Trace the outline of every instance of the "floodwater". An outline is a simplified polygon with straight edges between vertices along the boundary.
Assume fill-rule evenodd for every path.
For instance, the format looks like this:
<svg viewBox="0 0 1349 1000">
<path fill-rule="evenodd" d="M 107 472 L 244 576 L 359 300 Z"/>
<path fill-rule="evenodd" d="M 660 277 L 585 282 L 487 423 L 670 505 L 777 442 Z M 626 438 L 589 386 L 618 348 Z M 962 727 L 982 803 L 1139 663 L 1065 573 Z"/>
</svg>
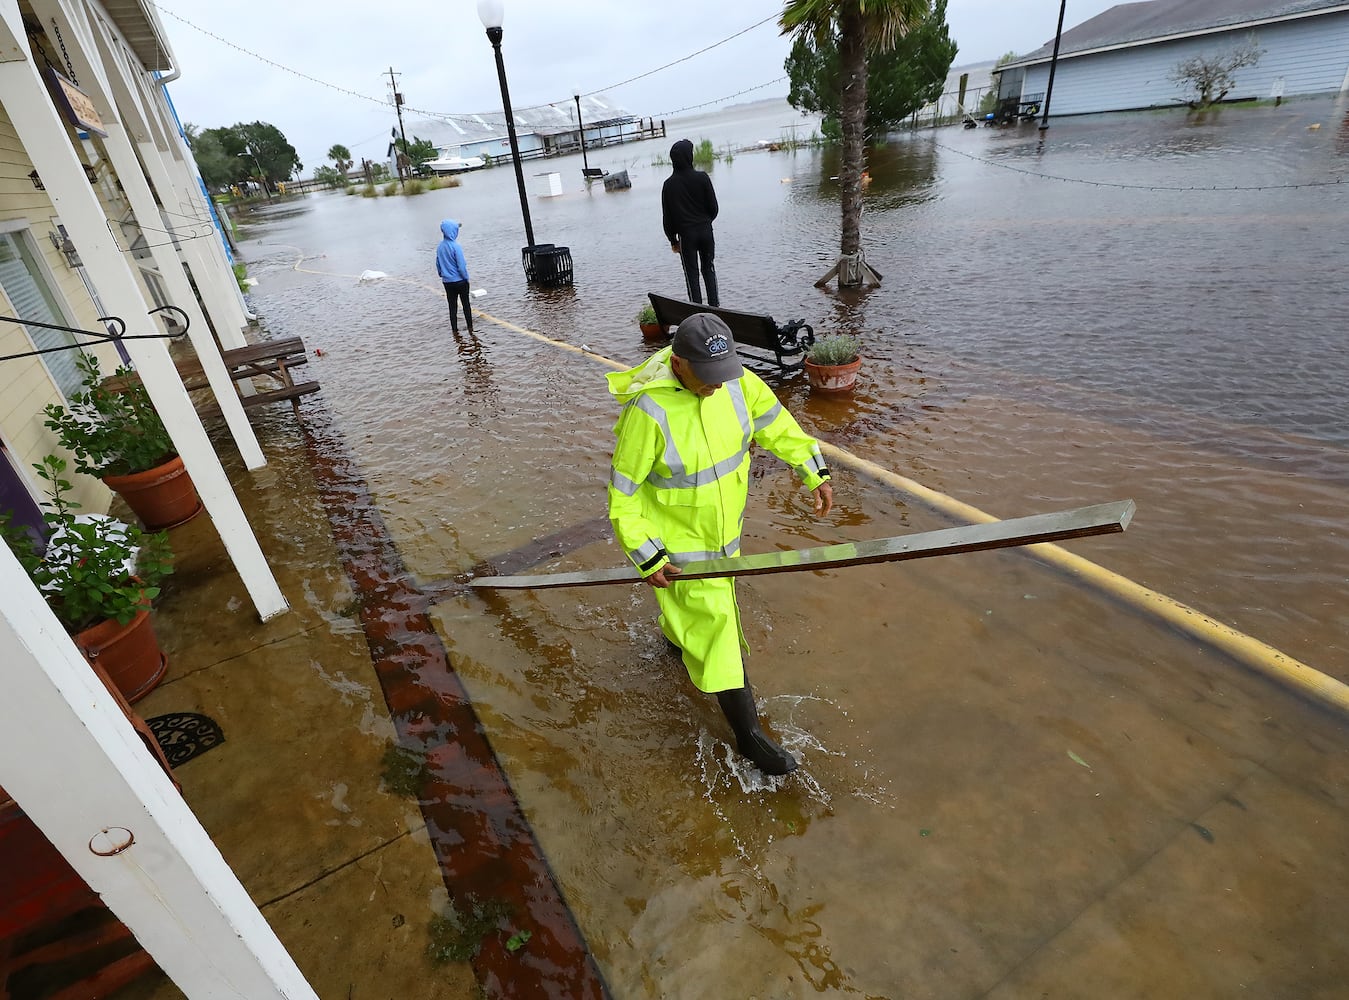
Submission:
<svg viewBox="0 0 1349 1000">
<path fill-rule="evenodd" d="M 638 587 L 446 596 L 432 611 L 451 658 L 615 997 L 1333 996 L 1349 975 L 1349 862 L 1343 850 L 1349 734 L 1343 723 L 1211 648 L 1020 551 L 741 580 L 750 673 L 767 719 L 804 766 L 785 780 L 765 780 L 735 758 L 714 701 L 696 692 L 654 628 L 655 602 Z M 1064 543 L 1072 552 L 1209 615 L 1331 676 L 1349 680 L 1349 366 L 1341 282 L 1349 223 L 1349 101 L 1316 99 L 1195 117 L 1178 111 L 1055 121 L 1049 130 L 948 129 L 903 136 L 871 152 L 862 235 L 881 288 L 844 295 L 812 287 L 838 249 L 837 161 L 829 150 L 743 151 L 711 171 L 723 210 L 716 227 L 722 303 L 862 336 L 865 364 L 856 393 L 841 399 L 812 397 L 802 380 L 772 381 L 807 430 L 863 459 L 1003 518 L 1132 497 L 1139 512 L 1126 534 Z M 584 190 L 578 157 L 525 164 L 535 240 L 571 247 L 576 286 L 548 292 L 524 285 L 520 207 L 509 169 L 465 174 L 461 187 L 403 199 L 319 194 L 262 208 L 243 221 L 254 308 L 275 336 L 301 335 L 315 356 L 308 365 L 412 577 L 431 588 L 534 539 L 602 517 L 614 407 L 605 391 L 603 358 L 633 364 L 646 354 L 634 318 L 647 290 L 680 296 L 683 278 L 660 230 L 658 158 L 676 137 L 736 148 L 778 138 L 799 117 L 782 103 L 763 103 L 671 127 L 669 139 L 594 152 L 589 165 L 630 170 L 631 191 Z M 850 465 L 836 465 L 836 512 L 818 522 L 787 469 L 757 455 L 743 549 L 754 552 L 950 527 L 943 515 Z M 432 258 L 444 217 L 458 218 L 480 310 L 476 338 L 452 336 Z M 603 534 L 543 567 L 564 570 L 622 565 L 622 554 Z M 544 172 L 557 170 L 566 193 L 549 199 Z"/>
</svg>

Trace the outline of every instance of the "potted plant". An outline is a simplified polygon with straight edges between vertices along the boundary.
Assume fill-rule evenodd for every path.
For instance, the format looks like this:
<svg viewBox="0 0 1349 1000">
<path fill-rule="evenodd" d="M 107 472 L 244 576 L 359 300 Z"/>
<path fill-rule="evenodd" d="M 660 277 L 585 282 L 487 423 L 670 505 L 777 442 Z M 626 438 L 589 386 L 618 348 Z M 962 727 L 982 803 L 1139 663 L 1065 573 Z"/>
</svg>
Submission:
<svg viewBox="0 0 1349 1000">
<path fill-rule="evenodd" d="M 192 519 L 202 508 L 198 494 L 144 385 L 130 366 L 121 366 L 105 384 L 96 356 L 84 353 L 76 362 L 83 376 L 83 390 L 70 399 L 70 410 L 57 404 L 47 405 L 45 425 L 56 432 L 61 445 L 74 455 L 76 471 L 97 477 L 122 497 L 150 532 L 173 527 Z"/>
<path fill-rule="evenodd" d="M 807 350 L 804 363 L 812 389 L 828 392 L 838 392 L 852 390 L 861 365 L 860 342 L 857 337 L 845 334 L 830 334 L 820 338 Z"/>
<path fill-rule="evenodd" d="M 658 321 L 654 308 L 649 301 L 642 306 L 636 317 L 644 339 L 649 340 L 658 340 L 666 338 L 668 334 L 666 330 Z"/>
<path fill-rule="evenodd" d="M 62 478 L 67 463 L 51 454 L 33 468 L 48 485 L 49 499 L 43 503 L 44 518 L 50 534 L 43 544 L 25 527 L 13 524 L 8 513 L 0 514 L 0 533 L 58 618 L 89 661 L 96 662 L 130 703 L 151 691 L 165 673 L 166 659 L 159 646 L 149 615 L 150 601 L 160 593 L 159 581 L 172 571 L 167 535 L 163 532 L 151 534 L 106 516 L 76 514 L 79 505 L 67 496 L 72 484 Z"/>
</svg>

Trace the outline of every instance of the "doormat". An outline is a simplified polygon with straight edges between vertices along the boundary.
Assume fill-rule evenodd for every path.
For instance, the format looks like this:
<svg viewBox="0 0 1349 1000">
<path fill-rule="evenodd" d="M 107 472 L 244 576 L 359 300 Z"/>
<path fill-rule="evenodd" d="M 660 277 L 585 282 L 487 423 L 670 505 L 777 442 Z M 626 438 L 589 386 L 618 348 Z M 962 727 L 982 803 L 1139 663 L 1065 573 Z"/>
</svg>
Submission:
<svg viewBox="0 0 1349 1000">
<path fill-rule="evenodd" d="M 189 712 L 175 712 L 144 720 L 154 735 L 171 768 L 175 768 L 224 742 L 225 738 L 220 726 L 206 715 Z"/>
</svg>

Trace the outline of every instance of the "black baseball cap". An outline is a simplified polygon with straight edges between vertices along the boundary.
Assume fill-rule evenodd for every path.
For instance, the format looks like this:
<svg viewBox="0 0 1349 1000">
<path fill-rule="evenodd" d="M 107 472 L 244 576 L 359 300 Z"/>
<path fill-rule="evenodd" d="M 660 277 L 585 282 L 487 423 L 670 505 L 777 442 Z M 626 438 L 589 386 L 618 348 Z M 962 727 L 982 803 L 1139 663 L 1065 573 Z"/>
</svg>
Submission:
<svg viewBox="0 0 1349 1000">
<path fill-rule="evenodd" d="M 687 362 L 698 379 L 705 384 L 719 384 L 740 378 L 744 372 L 736 353 L 736 346 L 729 327 L 722 319 L 710 313 L 696 313 L 679 324 L 673 337 L 673 353 Z"/>
</svg>

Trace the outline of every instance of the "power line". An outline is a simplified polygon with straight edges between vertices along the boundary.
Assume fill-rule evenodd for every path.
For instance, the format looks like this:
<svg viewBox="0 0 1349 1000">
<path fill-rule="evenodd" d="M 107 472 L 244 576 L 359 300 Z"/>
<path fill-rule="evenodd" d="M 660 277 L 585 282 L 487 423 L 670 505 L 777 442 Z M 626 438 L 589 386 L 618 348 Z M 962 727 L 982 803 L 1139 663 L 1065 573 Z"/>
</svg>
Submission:
<svg viewBox="0 0 1349 1000">
<path fill-rule="evenodd" d="M 978 162 L 1032 177 L 1104 188 L 1169 192 L 1232 192 L 1245 191 L 1288 190 L 1336 186 L 1342 184 L 1342 179 L 1286 184 L 1243 185 L 1221 186 L 1175 186 L 1090 180 L 1046 173 L 1018 167 L 979 156 L 933 141 L 937 147 Z"/>
<path fill-rule="evenodd" d="M 148 5 L 200 33 L 226 46 L 286 73 L 350 97 L 388 107 L 388 101 L 333 84 L 285 65 L 233 42 L 195 23 L 152 0 L 145 0 Z M 774 14 L 688 55 L 607 87 L 585 92 L 583 96 L 589 96 L 618 88 L 695 58 L 776 19 L 778 15 Z M 404 105 L 409 111 L 442 121 L 460 121 L 478 125 L 483 116 L 501 113 L 497 111 L 470 113 L 440 112 Z M 535 110 L 565 102 L 565 98 L 559 101 L 513 108 L 516 113 Z M 749 88 L 745 93 L 758 88 Z"/>
<path fill-rule="evenodd" d="M 662 118 L 672 117 L 681 113 L 721 103 L 736 97 L 777 84 L 788 79 L 786 75 L 767 82 L 751 87 L 723 97 L 663 113 L 653 117 Z"/>
<path fill-rule="evenodd" d="M 581 96 L 589 96 L 609 90 L 613 90 L 679 64 L 718 47 L 771 21 L 775 21 L 779 15 L 775 14 L 748 27 L 684 57 L 663 65 L 654 69 L 601 89 L 588 92 Z"/>
</svg>

